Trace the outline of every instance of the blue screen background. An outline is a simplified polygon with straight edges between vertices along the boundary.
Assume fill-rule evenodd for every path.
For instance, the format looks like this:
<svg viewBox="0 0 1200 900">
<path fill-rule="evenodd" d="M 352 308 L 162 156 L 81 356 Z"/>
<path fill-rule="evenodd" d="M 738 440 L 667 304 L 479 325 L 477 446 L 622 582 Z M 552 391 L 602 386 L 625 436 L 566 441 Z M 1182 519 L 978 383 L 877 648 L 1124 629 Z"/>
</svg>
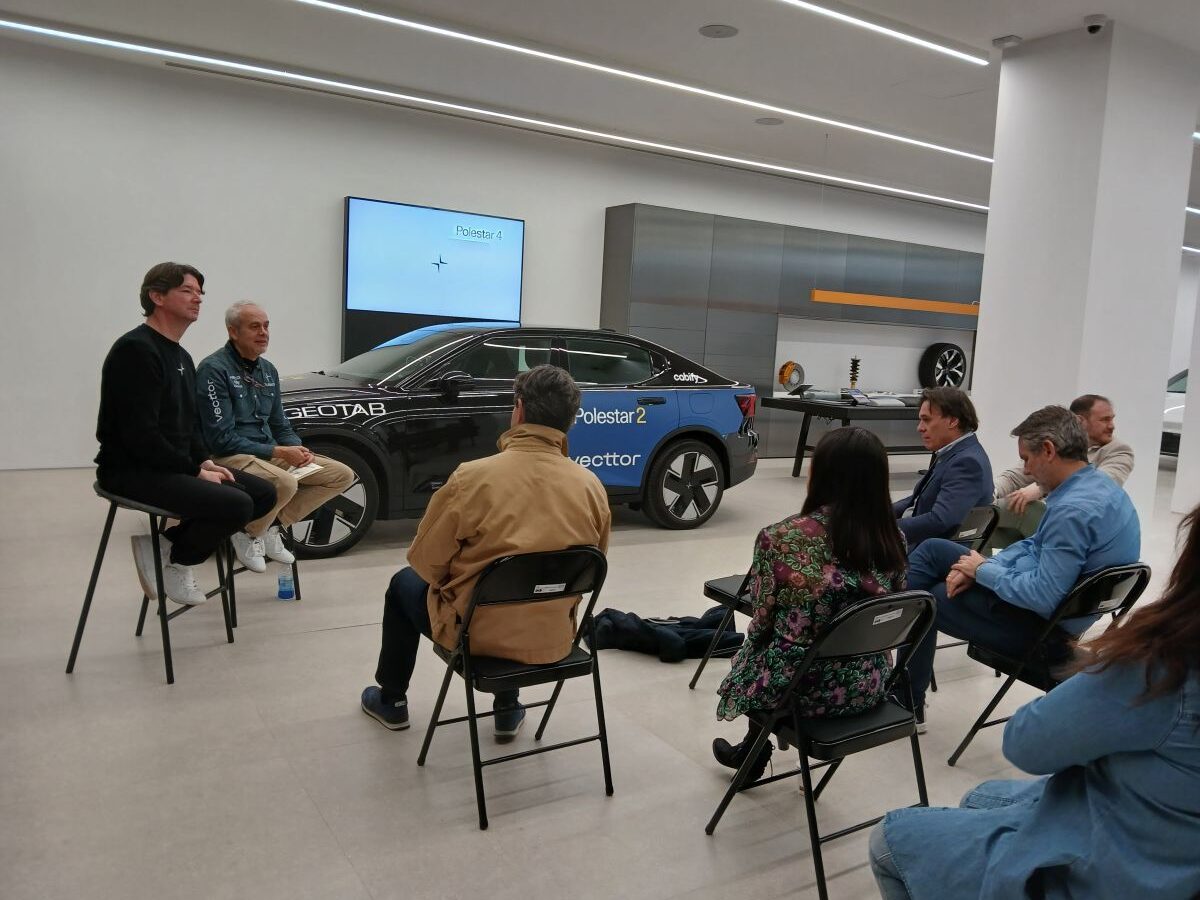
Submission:
<svg viewBox="0 0 1200 900">
<path fill-rule="evenodd" d="M 434 209 L 348 197 L 346 256 L 346 308 L 352 310 L 405 313 L 519 321 L 524 223 L 519 220 Z"/>
</svg>

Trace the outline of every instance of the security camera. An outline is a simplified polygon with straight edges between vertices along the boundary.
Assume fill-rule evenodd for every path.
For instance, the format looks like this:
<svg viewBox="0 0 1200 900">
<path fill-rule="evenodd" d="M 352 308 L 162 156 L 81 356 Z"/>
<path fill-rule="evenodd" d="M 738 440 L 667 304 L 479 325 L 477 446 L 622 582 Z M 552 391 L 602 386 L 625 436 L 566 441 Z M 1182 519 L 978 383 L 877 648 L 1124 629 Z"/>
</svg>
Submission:
<svg viewBox="0 0 1200 900">
<path fill-rule="evenodd" d="M 1109 18 L 1102 14 L 1087 15 L 1083 21 L 1086 32 L 1090 35 L 1094 35 L 1098 34 L 1104 30 L 1110 22 Z"/>
</svg>

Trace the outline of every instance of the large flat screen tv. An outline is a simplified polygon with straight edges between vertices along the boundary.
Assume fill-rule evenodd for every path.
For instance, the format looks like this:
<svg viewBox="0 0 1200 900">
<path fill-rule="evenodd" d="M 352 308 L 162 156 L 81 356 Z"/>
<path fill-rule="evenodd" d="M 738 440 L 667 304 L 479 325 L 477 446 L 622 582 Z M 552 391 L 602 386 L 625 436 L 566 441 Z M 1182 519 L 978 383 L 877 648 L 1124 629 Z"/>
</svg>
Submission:
<svg viewBox="0 0 1200 900">
<path fill-rule="evenodd" d="M 347 359 L 405 332 L 429 325 L 457 321 L 520 321 L 524 226 L 523 220 L 347 196 L 345 215 L 344 299 L 342 358 Z"/>
</svg>

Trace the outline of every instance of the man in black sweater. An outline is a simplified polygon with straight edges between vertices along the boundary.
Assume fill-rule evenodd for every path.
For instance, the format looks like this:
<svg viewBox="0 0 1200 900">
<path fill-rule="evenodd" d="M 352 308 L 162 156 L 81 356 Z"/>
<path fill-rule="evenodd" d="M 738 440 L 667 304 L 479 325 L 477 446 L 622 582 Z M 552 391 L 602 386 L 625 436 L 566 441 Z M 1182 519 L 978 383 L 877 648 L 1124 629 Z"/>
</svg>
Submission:
<svg viewBox="0 0 1200 900">
<path fill-rule="evenodd" d="M 195 371 L 193 360 L 179 342 L 187 328 L 198 318 L 203 292 L 204 275 L 191 266 L 166 261 L 148 270 L 139 293 L 146 322 L 117 339 L 103 364 L 97 433 L 100 449 L 96 459 L 99 485 L 112 493 L 180 514 L 181 522 L 166 531 L 161 543 L 165 594 L 175 602 L 193 605 L 205 601 L 191 567 L 205 561 L 224 539 L 274 507 L 275 489 L 265 480 L 213 464 L 199 434 L 195 405 Z M 140 535 L 132 539 L 139 578 L 148 597 L 155 597 L 152 536 Z"/>
</svg>

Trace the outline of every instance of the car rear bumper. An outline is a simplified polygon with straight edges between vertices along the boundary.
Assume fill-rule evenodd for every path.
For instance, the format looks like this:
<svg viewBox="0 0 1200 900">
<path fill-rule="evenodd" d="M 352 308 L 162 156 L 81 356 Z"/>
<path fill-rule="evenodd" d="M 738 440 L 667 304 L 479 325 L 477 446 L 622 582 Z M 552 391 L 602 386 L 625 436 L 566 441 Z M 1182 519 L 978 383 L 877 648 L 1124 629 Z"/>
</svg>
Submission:
<svg viewBox="0 0 1200 900">
<path fill-rule="evenodd" d="M 747 429 L 743 432 L 726 436 L 725 442 L 729 463 L 729 483 L 725 486 L 730 487 L 746 480 L 754 474 L 757 464 L 757 457 L 758 435 L 753 429 Z"/>
</svg>

